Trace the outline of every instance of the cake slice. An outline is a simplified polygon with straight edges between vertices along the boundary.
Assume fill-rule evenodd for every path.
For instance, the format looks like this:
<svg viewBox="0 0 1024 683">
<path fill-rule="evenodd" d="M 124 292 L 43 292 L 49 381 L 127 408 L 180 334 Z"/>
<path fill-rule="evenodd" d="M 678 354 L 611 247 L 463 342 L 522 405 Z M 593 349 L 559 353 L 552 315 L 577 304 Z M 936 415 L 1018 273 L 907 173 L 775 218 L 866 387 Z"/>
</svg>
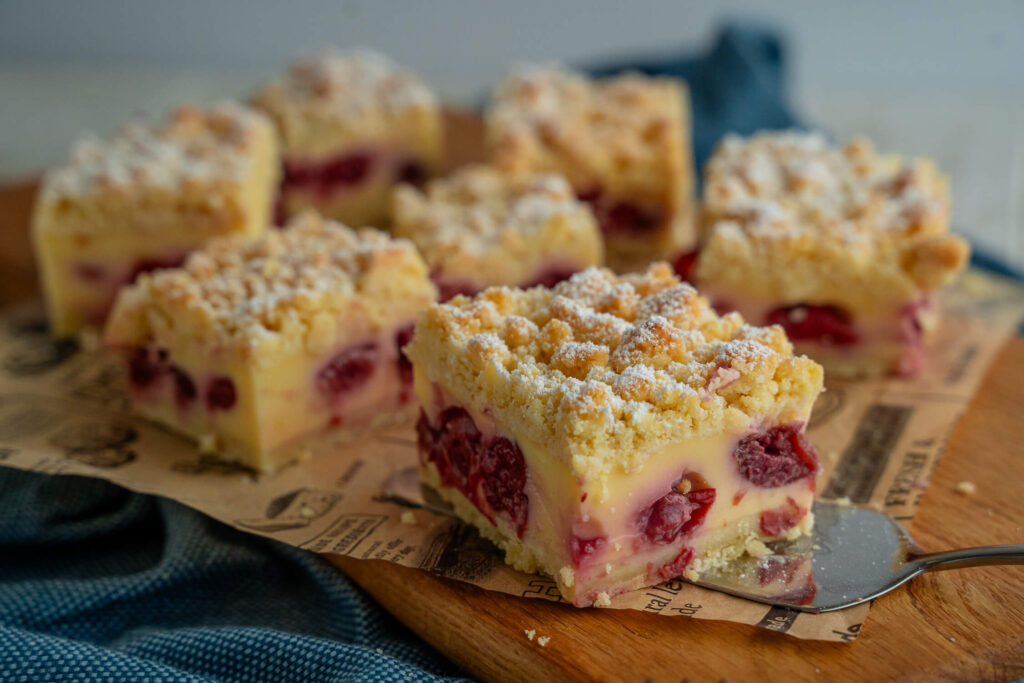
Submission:
<svg viewBox="0 0 1024 683">
<path fill-rule="evenodd" d="M 487 141 L 493 161 L 507 173 L 553 172 L 565 175 L 581 199 L 590 202 L 603 230 L 608 264 L 619 271 L 643 266 L 656 258 L 672 258 L 691 249 L 695 240 L 692 218 L 693 177 L 688 98 L 684 82 L 675 79 L 648 77 L 633 73 L 596 82 L 576 72 L 554 67 L 528 66 L 510 75 L 497 89 L 487 116 Z"/>
<path fill-rule="evenodd" d="M 415 318 L 437 295 L 424 263 L 411 244 L 368 229 L 357 232 L 311 214 L 296 218 L 285 231 L 274 231 L 254 243 L 235 237 L 218 239 L 190 257 L 184 267 L 141 276 L 136 284 L 122 291 L 107 326 L 104 341 L 123 354 L 134 411 L 198 441 L 203 448 L 256 470 L 269 471 L 305 455 L 313 445 L 344 438 L 381 423 L 412 415 L 411 368 L 400 350 L 409 338 Z"/>
<path fill-rule="evenodd" d="M 589 207 L 577 199 L 566 181 L 558 175 L 533 174 L 510 178 L 487 166 L 469 166 L 449 178 L 431 181 L 423 192 L 407 184 L 395 191 L 392 234 L 412 240 L 425 258 L 444 301 L 457 294 L 473 294 L 491 285 L 531 286 L 537 284 L 553 285 L 578 271 L 602 263 L 601 235 Z"/>
<path fill-rule="evenodd" d="M 269 114 L 276 123 L 281 140 L 284 172 L 278 207 L 278 221 L 309 208 L 350 225 L 383 227 L 387 223 L 391 190 L 398 181 L 419 184 L 441 169 L 443 134 L 440 107 L 435 97 L 420 78 L 379 53 L 366 50 L 330 51 L 293 62 L 286 74 L 258 88 L 252 99 L 254 105 Z"/>
<path fill-rule="evenodd" d="M 132 282 L 137 274 L 154 268 L 180 265 L 187 254 L 215 236 L 236 234 L 255 238 L 265 231 L 276 188 L 278 168 L 275 135 L 269 119 L 231 102 L 204 108 L 188 105 L 179 108 L 164 121 L 130 123 L 108 139 L 83 138 L 75 146 L 68 161 L 44 175 L 37 199 L 32 226 L 32 235 L 53 334 L 68 337 L 87 327 L 101 327 L 119 288 Z"/>
<path fill-rule="evenodd" d="M 830 375 L 852 377 L 885 375 L 916 376 L 925 364 L 925 340 L 938 321 L 936 293 L 964 268 L 970 251 L 962 238 L 949 234 L 950 208 L 948 182 L 930 162 L 877 154 L 869 141 L 858 138 L 840 149 L 830 146 L 820 134 L 795 132 L 762 133 L 746 140 L 731 135 L 722 141 L 706 167 L 705 208 L 707 234 L 695 266 L 694 280 L 718 308 L 736 310 L 754 324 L 781 324 L 798 351 L 819 360 Z"/>
<path fill-rule="evenodd" d="M 692 579 L 774 539 L 797 537 L 810 531 L 817 457 L 803 430 L 822 383 L 822 367 L 794 354 L 781 327 L 752 328 L 734 313 L 719 318 L 692 286 L 680 282 L 665 263 L 658 263 L 643 273 L 618 278 L 606 269 L 589 269 L 552 288 L 490 288 L 473 299 L 462 297 L 431 307 L 418 323 L 407 353 L 412 362 L 415 392 L 423 408 L 417 427 L 422 480 L 452 504 L 457 514 L 499 545 L 514 568 L 551 575 L 564 596 L 577 605 L 606 604 L 610 596 L 682 575 Z"/>
</svg>

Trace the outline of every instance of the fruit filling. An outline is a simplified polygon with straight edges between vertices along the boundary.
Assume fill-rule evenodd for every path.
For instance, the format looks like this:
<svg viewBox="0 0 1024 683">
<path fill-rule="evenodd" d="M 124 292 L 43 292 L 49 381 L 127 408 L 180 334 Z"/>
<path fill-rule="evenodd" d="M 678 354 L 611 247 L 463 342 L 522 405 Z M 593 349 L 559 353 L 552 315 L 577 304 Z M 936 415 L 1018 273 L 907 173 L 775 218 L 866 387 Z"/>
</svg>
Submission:
<svg viewBox="0 0 1024 683">
<path fill-rule="evenodd" d="M 526 464 L 522 451 L 514 442 L 502 436 L 482 434 L 467 411 L 458 407 L 449 407 L 441 412 L 433 425 L 422 411 L 417 424 L 417 439 L 420 458 L 435 465 L 443 485 L 456 488 L 485 516 L 494 524 L 495 516 L 500 515 L 511 524 L 521 539 L 528 520 L 528 498 L 526 492 Z"/>
<path fill-rule="evenodd" d="M 378 178 L 393 183 L 404 182 L 420 186 L 428 177 L 427 167 L 417 158 L 392 154 L 374 150 L 356 150 L 340 156 L 322 161 L 286 160 L 283 167 L 283 187 L 309 191 L 321 196 L 327 196 L 360 186 L 371 179 Z"/>
<path fill-rule="evenodd" d="M 768 313 L 765 320 L 766 324 L 779 324 L 784 328 L 790 340 L 795 342 L 804 341 L 814 341 L 825 345 L 846 346 L 858 343 L 861 337 L 853 323 L 853 316 L 841 307 L 830 305 L 798 304 L 774 309 Z"/>
<path fill-rule="evenodd" d="M 433 272 L 430 277 L 439 290 L 439 300 L 442 304 L 459 295 L 473 296 L 487 287 L 481 286 L 468 279 L 455 276 L 449 276 L 439 272 Z M 550 263 L 539 268 L 533 277 L 526 281 L 515 285 L 522 289 L 526 289 L 538 286 L 553 287 L 557 284 L 568 279 L 582 269 L 571 264 L 561 263 Z"/>
<path fill-rule="evenodd" d="M 577 197 L 590 205 L 605 236 L 646 236 L 658 231 L 664 226 L 663 211 L 658 207 L 617 199 L 604 194 L 598 187 L 576 193 Z"/>
</svg>

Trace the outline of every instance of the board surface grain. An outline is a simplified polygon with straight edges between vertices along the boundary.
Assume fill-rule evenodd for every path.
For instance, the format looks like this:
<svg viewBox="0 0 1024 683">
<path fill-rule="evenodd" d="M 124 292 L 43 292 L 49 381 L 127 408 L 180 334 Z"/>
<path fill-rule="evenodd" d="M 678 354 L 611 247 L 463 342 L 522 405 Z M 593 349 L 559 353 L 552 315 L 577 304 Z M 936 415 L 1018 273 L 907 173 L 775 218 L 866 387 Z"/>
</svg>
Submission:
<svg viewBox="0 0 1024 683">
<path fill-rule="evenodd" d="M 852 643 L 803 641 L 751 626 L 615 610 L 577 609 L 570 606 L 498 594 L 388 563 L 331 556 L 332 561 L 403 622 L 472 675 L 484 679 L 540 682 L 559 680 L 690 681 L 805 680 L 1009 680 L 1024 677 L 1024 567 L 991 567 L 926 574 L 876 602 L 858 639 Z M 957 424 L 909 531 L 926 551 L 1024 540 L 1024 338 L 1011 339 L 996 357 L 975 399 Z M 0 188 L 0 307 L 39 296 L 27 228 L 35 186 L 30 181 Z M 480 148 L 480 127 L 470 116 L 450 115 L 450 130 L 458 131 L 449 148 L 457 161 L 471 160 Z M 954 486 L 964 479 L 976 483 L 977 493 L 969 498 L 955 493 Z M 525 629 L 551 638 L 545 648 L 525 637 Z"/>
</svg>

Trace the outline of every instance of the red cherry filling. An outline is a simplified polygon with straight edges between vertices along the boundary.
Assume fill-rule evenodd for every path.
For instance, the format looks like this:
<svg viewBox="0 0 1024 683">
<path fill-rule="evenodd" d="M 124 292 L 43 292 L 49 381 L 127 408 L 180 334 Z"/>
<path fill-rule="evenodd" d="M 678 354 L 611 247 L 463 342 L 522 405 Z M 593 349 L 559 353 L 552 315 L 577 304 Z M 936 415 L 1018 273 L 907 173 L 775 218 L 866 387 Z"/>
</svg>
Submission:
<svg viewBox="0 0 1024 683">
<path fill-rule="evenodd" d="M 629 202 L 622 201 L 614 204 L 606 210 L 601 222 L 603 231 L 607 234 L 645 234 L 655 231 L 662 224 L 660 212 L 648 207 L 641 207 Z"/>
<path fill-rule="evenodd" d="M 128 361 L 129 379 L 132 384 L 139 388 L 145 388 L 151 385 L 160 378 L 164 370 L 159 357 L 153 359 L 148 348 L 137 348 L 132 353 Z"/>
<path fill-rule="evenodd" d="M 107 275 L 106 271 L 103 267 L 93 263 L 83 262 L 75 264 L 73 269 L 76 277 L 85 281 L 94 283 L 104 281 Z"/>
<path fill-rule="evenodd" d="M 422 186 L 426 181 L 429 174 L 425 165 L 417 159 L 409 158 L 399 164 L 396 171 L 396 182 L 408 183 L 418 187 Z"/>
<path fill-rule="evenodd" d="M 838 306 L 798 304 L 792 306 L 775 308 L 766 315 L 766 324 L 779 324 L 784 328 L 789 338 L 794 341 L 815 341 L 826 345 L 843 346 L 855 344 L 860 341 L 860 336 L 853 323 L 851 314 Z"/>
<path fill-rule="evenodd" d="M 618 201 L 604 196 L 600 187 L 594 187 L 577 191 L 577 199 L 590 204 L 603 233 L 607 235 L 643 235 L 648 234 L 662 227 L 663 223 L 662 212 L 658 208 L 636 204 L 628 201 Z"/>
<path fill-rule="evenodd" d="M 664 580 L 668 580 L 680 576 L 685 570 L 692 560 L 695 554 L 694 548 L 687 546 L 683 546 L 680 552 L 672 562 L 661 567 L 656 572 L 659 577 Z"/>
<path fill-rule="evenodd" d="M 179 367 L 175 365 L 171 365 L 169 370 L 173 378 L 174 384 L 175 400 L 179 408 L 184 408 L 191 404 L 197 395 L 195 383 L 187 373 Z"/>
<path fill-rule="evenodd" d="M 740 440 L 732 455 L 741 476 L 756 486 L 768 488 L 779 487 L 812 475 L 818 468 L 817 452 L 802 432 L 798 422 L 774 427 L 767 431 L 749 435 Z"/>
<path fill-rule="evenodd" d="M 553 266 L 541 270 L 533 279 L 519 286 L 524 289 L 526 289 L 537 286 L 543 286 L 548 288 L 552 288 L 559 283 L 568 279 L 579 270 L 570 266 Z"/>
<path fill-rule="evenodd" d="M 768 536 L 781 536 L 801 521 L 806 514 L 806 510 L 798 505 L 793 499 L 787 497 L 786 504 L 778 508 L 761 512 L 760 524 L 761 532 Z"/>
<path fill-rule="evenodd" d="M 284 165 L 284 186 L 303 187 L 326 193 L 338 187 L 349 187 L 361 184 L 372 171 L 376 159 L 369 152 L 357 151 L 340 157 L 322 162 L 287 161 Z"/>
<path fill-rule="evenodd" d="M 684 281 L 692 282 L 693 275 L 695 270 L 699 251 L 695 249 L 681 254 L 673 261 L 673 268 L 676 274 Z"/>
<path fill-rule="evenodd" d="M 671 491 L 660 498 L 639 515 L 637 522 L 644 535 L 653 543 L 662 544 L 670 544 L 680 536 L 689 533 L 703 522 L 716 497 L 716 490 L 712 488 L 698 488 L 690 483 L 685 494 L 678 487 L 683 481 L 692 482 L 696 480 L 704 483 L 698 475 L 692 478 L 685 476 Z"/>
<path fill-rule="evenodd" d="M 235 385 L 231 378 L 224 376 L 218 376 L 211 379 L 207 387 L 206 394 L 206 403 L 210 410 L 229 410 L 234 406 L 237 400 L 237 395 Z"/>
<path fill-rule="evenodd" d="M 607 539 L 602 536 L 590 538 L 581 538 L 571 534 L 569 541 L 569 550 L 572 563 L 574 567 L 579 568 L 587 559 L 595 554 L 606 545 Z"/>
<path fill-rule="evenodd" d="M 471 283 L 463 280 L 448 279 L 436 273 L 432 273 L 430 277 L 439 290 L 439 301 L 442 303 L 446 302 L 458 295 L 474 296 L 479 291 L 477 287 Z"/>
<path fill-rule="evenodd" d="M 525 492 L 526 466 L 522 452 L 515 443 L 504 437 L 487 437 L 482 434 L 467 411 L 458 407 L 449 407 L 439 414 L 436 427 L 430 424 L 422 411 L 417 424 L 418 447 L 421 458 L 434 464 L 444 485 L 458 489 L 493 523 L 495 513 L 503 513 L 516 529 L 519 536 L 524 532 L 528 516 L 528 499 Z"/>
<path fill-rule="evenodd" d="M 319 391 L 330 398 L 335 398 L 352 391 L 366 383 L 372 375 L 378 362 L 379 351 L 375 343 L 368 342 L 364 344 L 346 349 L 334 356 L 318 373 L 316 377 L 316 384 Z"/>
</svg>

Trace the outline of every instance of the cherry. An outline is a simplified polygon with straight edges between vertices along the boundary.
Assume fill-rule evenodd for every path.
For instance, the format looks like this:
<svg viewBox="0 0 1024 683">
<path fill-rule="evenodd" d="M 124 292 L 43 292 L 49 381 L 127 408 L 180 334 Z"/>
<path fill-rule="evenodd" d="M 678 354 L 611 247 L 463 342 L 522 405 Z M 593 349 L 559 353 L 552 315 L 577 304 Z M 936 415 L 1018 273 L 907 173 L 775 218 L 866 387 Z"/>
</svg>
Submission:
<svg viewBox="0 0 1024 683">
<path fill-rule="evenodd" d="M 683 253 L 678 256 L 673 263 L 673 268 L 676 274 L 684 281 L 692 282 L 693 276 L 696 266 L 699 250 L 696 249 Z"/>
<path fill-rule="evenodd" d="M 668 580 L 680 576 L 685 570 L 692 560 L 695 554 L 695 548 L 683 545 L 679 553 L 673 561 L 663 566 L 657 570 L 657 575 L 664 580 Z"/>
<path fill-rule="evenodd" d="M 360 184 L 370 172 L 373 162 L 372 156 L 364 152 L 356 152 L 344 156 L 323 166 L 320 172 L 319 181 L 325 185 L 343 185 L 350 186 Z"/>
<path fill-rule="evenodd" d="M 234 382 L 229 377 L 223 376 L 217 376 L 212 379 L 207 386 L 206 395 L 206 401 L 210 410 L 229 410 L 234 406 L 237 400 L 237 394 Z"/>
<path fill-rule="evenodd" d="M 479 473 L 480 485 L 487 503 L 496 511 L 505 511 L 520 532 L 525 528 L 527 513 L 527 501 L 525 493 L 526 473 L 526 465 L 522 452 L 516 444 L 503 436 L 491 440 L 487 448 L 479 452 Z"/>
<path fill-rule="evenodd" d="M 569 540 L 569 548 L 571 560 L 574 567 L 580 567 L 583 562 L 589 557 L 593 555 L 606 545 L 607 539 L 602 536 L 590 538 L 580 538 L 573 534 Z"/>
<path fill-rule="evenodd" d="M 799 304 L 791 306 L 775 308 L 766 315 L 766 324 L 779 324 L 784 328 L 789 338 L 794 341 L 816 341 L 826 345 L 845 346 L 855 344 L 860 341 L 860 336 L 853 323 L 851 315 L 844 309 L 831 305 L 820 305 Z"/>
<path fill-rule="evenodd" d="M 798 423 L 773 427 L 767 431 L 749 435 L 740 440 L 732 455 L 741 475 L 756 486 L 768 488 L 779 487 L 812 475 L 817 471 L 818 463 L 817 452 L 800 429 Z"/>
<path fill-rule="evenodd" d="M 467 281 L 448 279 L 432 275 L 432 278 L 439 291 L 439 302 L 444 303 L 458 295 L 474 296 L 479 291 L 477 287 Z"/>
<path fill-rule="evenodd" d="M 417 187 L 421 187 L 426 181 L 429 174 L 427 169 L 423 163 L 416 159 L 410 158 L 405 160 L 398 166 L 396 174 L 396 182 L 402 182 L 411 184 Z"/>
<path fill-rule="evenodd" d="M 132 384 L 139 388 L 145 388 L 153 384 L 163 374 L 163 369 L 159 363 L 153 361 L 150 357 L 149 350 L 145 348 L 137 348 L 132 353 L 128 361 L 129 379 Z"/>
<path fill-rule="evenodd" d="M 101 282 L 106 278 L 107 274 L 105 270 L 102 266 L 93 263 L 81 262 L 74 265 L 74 273 L 80 279 L 94 283 Z"/>
<path fill-rule="evenodd" d="M 317 374 L 316 381 L 318 390 L 325 395 L 333 398 L 352 391 L 366 383 L 372 375 L 376 367 L 379 354 L 377 346 L 372 342 L 368 342 L 361 345 L 346 349 L 335 355 Z"/>
<path fill-rule="evenodd" d="M 160 269 L 176 268 L 182 265 L 186 258 L 187 254 L 180 254 L 157 258 L 153 258 L 141 259 L 135 262 L 132 267 L 126 281 L 130 283 L 135 281 L 139 274 Z"/>
<path fill-rule="evenodd" d="M 629 202 L 621 201 L 614 204 L 606 211 L 602 221 L 602 231 L 608 234 L 643 234 L 652 232 L 660 226 L 661 220 L 657 211 L 648 208 L 644 208 Z"/>
<path fill-rule="evenodd" d="M 559 283 L 568 279 L 577 272 L 577 269 L 564 266 L 560 267 L 554 266 L 541 271 L 530 281 L 519 286 L 524 289 L 526 289 L 537 286 L 543 286 L 548 288 L 552 288 Z"/>
<path fill-rule="evenodd" d="M 767 536 L 780 536 L 796 525 L 806 515 L 806 510 L 802 508 L 791 498 L 787 498 L 786 504 L 776 509 L 763 511 L 760 517 L 760 529 Z"/>
<path fill-rule="evenodd" d="M 659 544 L 669 544 L 676 540 L 680 535 L 687 534 L 702 523 L 716 497 L 716 490 L 712 488 L 699 488 L 682 493 L 674 489 L 657 500 L 638 517 L 638 523 L 644 534 L 651 542 Z"/>
<path fill-rule="evenodd" d="M 515 443 L 504 437 L 485 437 L 479 430 L 469 413 L 462 408 L 453 406 L 445 409 L 438 415 L 436 427 L 431 424 L 422 411 L 416 426 L 418 448 L 421 459 L 434 464 L 444 485 L 458 489 L 493 523 L 495 513 L 503 513 L 515 527 L 520 538 L 525 529 L 528 516 L 528 499 L 525 492 L 526 466 L 522 452 Z"/>
<path fill-rule="evenodd" d="M 171 365 L 169 369 L 174 381 L 175 399 L 177 404 L 180 408 L 184 408 L 191 404 L 197 395 L 197 392 L 195 384 L 191 377 L 183 370 L 179 366 Z"/>
</svg>

